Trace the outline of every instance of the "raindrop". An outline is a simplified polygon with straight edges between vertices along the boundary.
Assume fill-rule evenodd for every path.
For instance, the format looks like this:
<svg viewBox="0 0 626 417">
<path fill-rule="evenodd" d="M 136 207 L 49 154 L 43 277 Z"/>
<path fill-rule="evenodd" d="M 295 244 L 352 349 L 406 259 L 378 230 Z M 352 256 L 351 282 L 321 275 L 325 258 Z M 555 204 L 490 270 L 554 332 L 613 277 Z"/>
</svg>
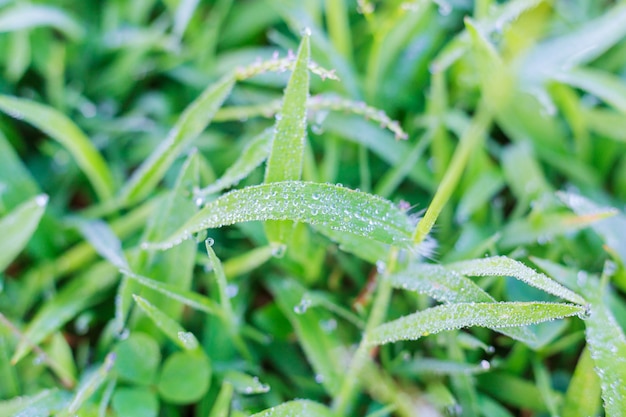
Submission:
<svg viewBox="0 0 626 417">
<path fill-rule="evenodd" d="M 130 334 L 130 330 L 128 328 L 124 328 L 123 330 L 122 328 L 116 336 L 118 340 L 124 340 L 128 338 Z"/>
<path fill-rule="evenodd" d="M 303 296 L 299 304 L 294 307 L 294 312 L 297 314 L 304 314 L 312 304 L 310 297 L 309 299 L 306 295 L 304 296 Z"/>
<path fill-rule="evenodd" d="M 189 349 L 193 349 L 197 348 L 198 345 L 197 340 L 194 335 L 190 332 L 186 332 L 180 331 L 177 335 L 178 339 Z"/>
<path fill-rule="evenodd" d="M 332 333 L 337 327 L 337 322 L 336 320 L 331 318 L 331 319 L 321 321 L 320 324 L 321 328 L 327 333 Z"/>
<path fill-rule="evenodd" d="M 319 384 L 323 383 L 325 379 L 323 375 L 319 374 L 316 374 L 315 377 L 315 382 Z"/>
<path fill-rule="evenodd" d="M 201 207 L 204 203 L 204 199 L 201 197 L 197 197 L 194 202 L 195 202 L 196 206 Z"/>
<path fill-rule="evenodd" d="M 36 197 L 35 198 L 35 202 L 38 206 L 42 207 L 46 206 L 49 200 L 49 199 L 48 195 L 44 194 L 41 194 Z"/>
<path fill-rule="evenodd" d="M 238 293 L 239 289 L 238 285 L 234 284 L 228 284 L 226 287 L 225 291 L 227 296 L 230 298 L 234 298 Z"/>
<path fill-rule="evenodd" d="M 306 37 L 311 36 L 311 29 L 308 27 L 304 27 L 301 32 L 301 36 L 305 36 Z"/>
<path fill-rule="evenodd" d="M 206 237 L 205 243 L 208 247 L 212 247 L 213 246 L 215 242 L 213 238 L 209 237 L 207 239 Z"/>
<path fill-rule="evenodd" d="M 319 201 L 320 197 L 319 193 L 313 193 L 312 195 L 312 199 L 317 201 L 318 199 Z"/>
<path fill-rule="evenodd" d="M 386 269 L 386 264 L 384 261 L 380 260 L 376 261 L 376 269 L 378 274 L 384 274 L 384 273 Z"/>
<path fill-rule="evenodd" d="M 271 246 L 271 252 L 273 257 L 278 258 L 283 258 L 286 252 L 287 248 L 288 247 L 284 244 L 280 243 L 272 243 Z"/>
<path fill-rule="evenodd" d="M 480 367 L 485 370 L 486 370 L 490 369 L 491 365 L 489 361 L 485 360 L 482 360 L 480 363 Z"/>
</svg>

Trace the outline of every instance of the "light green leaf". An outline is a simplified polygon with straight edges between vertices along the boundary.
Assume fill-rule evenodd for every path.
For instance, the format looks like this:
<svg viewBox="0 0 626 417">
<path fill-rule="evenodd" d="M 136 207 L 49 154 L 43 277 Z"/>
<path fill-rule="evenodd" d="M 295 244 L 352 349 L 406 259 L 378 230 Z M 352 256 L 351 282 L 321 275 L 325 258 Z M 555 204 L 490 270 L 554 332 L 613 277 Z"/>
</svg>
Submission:
<svg viewBox="0 0 626 417">
<path fill-rule="evenodd" d="M 114 365 L 115 359 L 115 355 L 110 353 L 106 356 L 103 364 L 98 368 L 92 371 L 90 375 L 83 381 L 77 390 L 72 400 L 65 411 L 61 415 L 65 417 L 74 416 L 82 406 L 106 380 Z"/>
<path fill-rule="evenodd" d="M 214 402 L 210 412 L 209 417 L 228 417 L 233 394 L 233 386 L 227 382 L 223 382 L 220 391 L 217 398 Z"/>
<path fill-rule="evenodd" d="M 181 289 L 175 286 L 157 281 L 122 269 L 121 273 L 145 286 L 155 290 L 171 298 L 180 302 L 185 305 L 210 314 L 220 314 L 221 309 L 214 301 L 195 292 Z"/>
<path fill-rule="evenodd" d="M 68 392 L 55 389 L 45 389 L 33 395 L 16 397 L 10 400 L 0 402 L 0 417 L 20 417 L 43 416 L 47 416 L 60 409 L 69 401 L 70 397 Z"/>
<path fill-rule="evenodd" d="M 601 99 L 622 113 L 626 115 L 626 85 L 622 79 L 616 76 L 604 71 L 588 68 L 577 68 L 559 73 L 555 78 L 559 81 L 563 82 L 572 86 L 586 91 Z"/>
<path fill-rule="evenodd" d="M 496 300 L 475 283 L 458 272 L 440 265 L 422 264 L 422 263 L 410 265 L 407 269 L 392 274 L 388 277 L 393 287 L 400 289 L 426 294 L 438 301 L 448 303 L 469 303 L 476 302 L 483 303 L 496 302 Z M 498 328 L 496 331 L 518 340 L 522 341 L 533 347 L 537 347 L 537 337 L 526 327 L 512 327 L 510 328 Z"/>
<path fill-rule="evenodd" d="M 392 203 L 376 196 L 335 185 L 294 181 L 286 181 L 248 187 L 225 194 L 216 200 L 208 204 L 171 236 L 163 242 L 146 244 L 144 248 L 168 249 L 186 239 L 190 238 L 192 234 L 208 228 L 214 228 L 241 222 L 269 220 L 288 220 L 326 227 L 338 232 L 346 233 L 405 248 L 412 247 L 410 236 L 412 227 L 410 219 Z"/>
<path fill-rule="evenodd" d="M 173 33 L 180 38 L 184 35 L 189 22 L 191 19 L 195 10 L 196 10 L 199 0 L 183 0 L 178 2 L 178 6 L 175 13 L 174 18 Z"/>
<path fill-rule="evenodd" d="M 316 402 L 305 400 L 294 400 L 296 401 L 291 401 L 255 414 L 249 417 L 292 417 L 296 416 L 301 417 L 337 417 L 328 408 Z"/>
<path fill-rule="evenodd" d="M 159 345 L 155 339 L 144 333 L 137 332 L 130 334 L 127 339 L 123 340 L 116 345 L 114 351 L 116 358 L 114 368 L 117 373 L 119 378 L 136 384 L 147 385 L 152 384 L 155 379 L 158 367 L 161 361 L 161 355 Z"/>
<path fill-rule="evenodd" d="M 194 193 L 198 196 L 204 196 L 219 192 L 236 184 L 241 180 L 246 177 L 268 157 L 274 133 L 272 128 L 263 132 L 251 140 L 249 144 L 243 149 L 240 156 L 225 172 L 219 179 L 212 184 Z"/>
<path fill-rule="evenodd" d="M 183 349 L 188 350 L 194 350 L 198 348 L 199 344 L 197 339 L 192 333 L 188 332 L 178 323 L 152 304 L 145 299 L 137 295 L 133 295 L 135 302 L 170 339 L 173 342 Z"/>
<path fill-rule="evenodd" d="M 582 313 L 583 309 L 575 305 L 556 303 L 526 302 L 502 302 L 498 303 L 465 303 L 442 305 L 409 315 L 377 327 L 368 336 L 367 342 L 371 345 L 379 345 L 402 340 L 415 340 L 423 336 L 443 331 L 475 326 L 492 328 L 522 326 L 574 315 Z"/>
<path fill-rule="evenodd" d="M 261 382 L 258 377 L 254 376 L 254 377 L 244 373 L 236 371 L 229 371 L 224 375 L 223 380 L 231 384 L 236 392 L 249 395 L 250 394 L 266 393 L 270 390 L 270 386 Z"/>
<path fill-rule="evenodd" d="M 11 362 L 16 363 L 29 353 L 32 347 L 60 328 L 79 313 L 105 296 L 107 291 L 117 280 L 117 270 L 107 263 L 103 262 L 95 265 L 79 276 L 75 278 L 58 292 L 55 297 L 46 302 L 29 323 L 24 332 L 24 337 L 20 342 L 13 357 Z"/>
<path fill-rule="evenodd" d="M 71 221 L 77 225 L 77 227 L 87 242 L 89 242 L 96 252 L 113 265 L 121 269 L 129 269 L 128 263 L 122 249 L 121 243 L 119 239 L 113 232 L 107 223 L 101 220 L 87 220 L 76 218 Z"/>
<path fill-rule="evenodd" d="M 44 212 L 48 202 L 48 195 L 41 194 L 22 204 L 5 216 L 0 219 L 0 235 L 2 238 L 0 241 L 0 271 L 4 271 L 26 245 L 35 231 Z"/>
<path fill-rule="evenodd" d="M 568 301 L 585 306 L 586 302 L 584 298 L 556 282 L 545 275 L 534 270 L 517 261 L 504 256 L 493 257 L 463 261 L 447 265 L 447 268 L 452 270 L 460 274 L 470 276 L 499 276 L 504 277 L 508 276 L 513 277 L 527 284 Z"/>
<path fill-rule="evenodd" d="M 310 35 L 304 35 L 299 48 L 296 64 L 286 88 L 281 111 L 276 115 L 275 132 L 266 167 L 265 182 L 270 183 L 301 179 L 304 160 L 304 153 L 306 134 L 307 103 L 309 92 L 309 73 L 308 66 L 310 58 Z M 269 242 L 286 242 L 290 234 L 290 230 L 293 225 L 289 222 L 275 222 L 271 221 L 266 223 L 265 229 Z"/>
<path fill-rule="evenodd" d="M 84 35 L 84 30 L 78 22 L 69 16 L 59 8 L 49 6 L 30 4 L 21 4 L 14 7 L 4 9 L 0 14 L 0 33 L 10 32 L 38 27 L 49 26 L 63 33 L 69 38 L 76 41 L 81 39 Z"/>
<path fill-rule="evenodd" d="M 0 94 L 0 110 L 17 119 L 26 121 L 39 129 L 63 145 L 73 157 L 80 168 L 85 174 L 93 186 L 100 200 L 104 201 L 113 196 L 113 178 L 105 161 L 86 135 L 66 116 L 51 107 L 28 100 Z"/>
<path fill-rule="evenodd" d="M 156 186 L 179 155 L 210 123 L 214 115 L 231 91 L 235 82 L 235 74 L 228 74 L 214 84 L 207 87 L 199 97 L 189 105 L 181 115 L 175 125 L 170 131 L 167 137 L 140 167 L 136 171 L 121 191 L 121 204 L 131 204 L 147 196 Z"/>
<path fill-rule="evenodd" d="M 594 364 L 591 358 L 589 348 L 585 348 L 580 356 L 565 396 L 562 412 L 562 417 L 583 417 L 597 415 L 600 407 L 601 399 L 601 392 L 600 381 L 594 369 Z"/>
<path fill-rule="evenodd" d="M 209 389 L 211 378 L 211 368 L 208 357 L 201 350 L 193 352 L 189 351 L 177 352 L 169 356 L 164 363 L 159 379 L 157 388 L 160 395 L 165 401 L 178 404 L 188 404 L 199 400 Z"/>
<path fill-rule="evenodd" d="M 159 402 L 155 393 L 148 388 L 140 387 L 122 387 L 116 389 L 112 399 L 112 406 L 116 413 L 120 416 L 149 417 L 157 417 L 159 408 Z"/>
</svg>

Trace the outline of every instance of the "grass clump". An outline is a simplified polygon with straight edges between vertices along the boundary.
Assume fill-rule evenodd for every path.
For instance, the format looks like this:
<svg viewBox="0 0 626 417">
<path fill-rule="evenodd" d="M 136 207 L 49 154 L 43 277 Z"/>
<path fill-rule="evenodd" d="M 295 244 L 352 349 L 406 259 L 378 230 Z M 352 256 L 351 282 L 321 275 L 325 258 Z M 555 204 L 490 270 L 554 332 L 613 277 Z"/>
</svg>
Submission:
<svg viewBox="0 0 626 417">
<path fill-rule="evenodd" d="M 626 147 L 624 134 L 626 5 L 619 2 L 513 0 L 372 2 L 264 0 L 241 2 L 152 1 L 87 3 L 71 1 L 0 4 L 0 71 L 0 219 L 2 284 L 0 295 L 0 416 L 404 416 L 425 415 L 500 416 L 622 416 L 626 407 L 626 214 Z"/>
</svg>

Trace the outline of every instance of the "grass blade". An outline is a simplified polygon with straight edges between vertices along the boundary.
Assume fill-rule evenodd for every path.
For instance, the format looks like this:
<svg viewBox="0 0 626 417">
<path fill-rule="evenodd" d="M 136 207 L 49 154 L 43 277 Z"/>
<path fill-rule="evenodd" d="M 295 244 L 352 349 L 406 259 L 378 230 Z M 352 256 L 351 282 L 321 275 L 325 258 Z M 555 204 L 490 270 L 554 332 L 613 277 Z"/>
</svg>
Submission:
<svg viewBox="0 0 626 417">
<path fill-rule="evenodd" d="M 236 184 L 241 180 L 246 177 L 268 157 L 274 133 L 272 129 L 268 129 L 263 132 L 251 140 L 249 144 L 244 148 L 240 156 L 225 172 L 219 179 L 212 184 L 194 193 L 202 197 L 210 194 L 217 193 Z"/>
<path fill-rule="evenodd" d="M 116 282 L 118 275 L 116 269 L 107 263 L 98 263 L 79 277 L 73 280 L 41 308 L 29 323 L 24 332 L 24 337 L 20 342 L 11 361 L 15 364 L 28 354 L 31 350 L 33 345 L 37 345 L 48 336 L 61 327 L 83 310 L 92 305 L 106 295 L 106 290 Z"/>
<path fill-rule="evenodd" d="M 113 265 L 121 269 L 129 269 L 128 263 L 122 249 L 121 243 L 119 239 L 113 232 L 107 223 L 101 220 L 84 220 L 80 218 L 73 220 L 80 232 L 96 251 L 99 254 Z"/>
<path fill-rule="evenodd" d="M 569 304 L 533 302 L 501 302 L 499 303 L 465 303 L 436 306 L 401 318 L 384 324 L 374 329 L 368 336 L 367 342 L 372 346 L 384 344 L 402 340 L 415 340 L 423 336 L 443 331 L 475 326 L 493 328 L 504 327 L 523 326 L 579 314 L 583 311 L 581 307 Z"/>
<path fill-rule="evenodd" d="M 299 180 L 302 174 L 306 133 L 307 102 L 309 93 L 309 73 L 308 66 L 310 58 L 310 35 L 307 34 L 302 38 L 294 70 L 289 80 L 283 100 L 281 112 L 276 115 L 275 131 L 265 173 L 265 183 L 271 183 L 290 180 Z M 284 242 L 288 239 L 289 231 L 293 225 L 289 222 L 276 222 L 270 221 L 265 224 L 266 233 L 270 242 Z"/>
<path fill-rule="evenodd" d="M 163 242 L 145 244 L 144 248 L 168 249 L 191 237 L 192 234 L 208 228 L 215 228 L 241 222 L 271 220 L 289 220 L 327 227 L 335 231 L 347 233 L 369 239 L 406 248 L 412 247 L 410 236 L 412 227 L 410 219 L 392 203 L 379 197 L 335 185 L 292 181 L 281 182 L 248 187 L 228 193 L 208 204 L 175 233 Z"/>
<path fill-rule="evenodd" d="M 250 416 L 251 417 L 291 417 L 295 416 L 302 417 L 335 417 L 335 415 L 326 407 L 316 402 L 305 400 L 294 400 L 296 401 L 291 401 Z"/>
<path fill-rule="evenodd" d="M 594 369 L 594 365 L 588 348 L 585 348 L 580 356 L 565 396 L 562 412 L 562 417 L 584 417 L 593 415 L 597 415 L 600 406 L 601 392 L 600 381 Z"/>
<path fill-rule="evenodd" d="M 565 72 L 559 73 L 556 77 L 556 79 L 572 86 L 586 91 L 601 99 L 622 113 L 626 113 L 626 86 L 621 78 L 604 71 L 586 68 L 577 68 Z"/>
<path fill-rule="evenodd" d="M 59 31 L 64 34 L 69 38 L 76 41 L 81 39 L 86 34 L 82 26 L 76 21 L 59 8 L 41 5 L 29 4 L 21 4 L 14 7 L 4 9 L 0 15 L 0 33 L 18 31 L 18 30 L 49 26 Z"/>
<path fill-rule="evenodd" d="M 13 117 L 28 122 L 62 144 L 74 158 L 77 164 L 87 177 L 93 186 L 96 193 L 101 201 L 109 199 L 113 194 L 113 178 L 105 161 L 92 144 L 87 136 L 67 117 L 53 108 L 28 100 L 0 94 L 0 110 Z"/>
<path fill-rule="evenodd" d="M 578 304 L 583 305 L 587 304 L 584 298 L 556 282 L 545 275 L 534 270 L 517 261 L 504 256 L 498 256 L 482 259 L 476 259 L 454 263 L 446 267 L 462 275 L 475 276 L 508 276 L 513 277 L 527 284 L 568 301 Z"/>
<path fill-rule="evenodd" d="M 194 350 L 198 348 L 199 344 L 195 336 L 191 333 L 186 331 L 183 327 L 170 317 L 145 299 L 137 295 L 133 294 L 133 298 L 137 304 L 148 316 L 163 332 L 170 340 L 183 349 L 188 350 Z"/>
<path fill-rule="evenodd" d="M 128 205 L 144 198 L 153 190 L 179 155 L 210 123 L 217 110 L 222 104 L 234 86 L 235 78 L 234 74 L 228 74 L 214 84 L 210 86 L 193 102 L 187 107 L 169 133 L 167 137 L 142 165 L 136 171 L 121 191 L 121 203 Z"/>
<path fill-rule="evenodd" d="M 4 271 L 26 245 L 35 231 L 45 211 L 48 201 L 48 195 L 41 194 L 22 204 L 5 216 L 0 219 L 0 235 L 2 238 L 0 241 L 0 271 Z"/>
</svg>

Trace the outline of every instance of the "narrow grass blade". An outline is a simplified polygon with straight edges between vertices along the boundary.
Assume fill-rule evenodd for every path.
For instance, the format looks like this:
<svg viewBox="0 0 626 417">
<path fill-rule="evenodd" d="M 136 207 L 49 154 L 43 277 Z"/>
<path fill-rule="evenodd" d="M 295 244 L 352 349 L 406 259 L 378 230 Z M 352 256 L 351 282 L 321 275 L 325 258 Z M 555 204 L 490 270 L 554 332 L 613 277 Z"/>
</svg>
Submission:
<svg viewBox="0 0 626 417">
<path fill-rule="evenodd" d="M 183 327 L 170 317 L 145 299 L 136 295 L 132 295 L 137 304 L 148 316 L 163 332 L 169 339 L 181 348 L 187 350 L 194 350 L 198 348 L 199 344 L 195 336 L 191 333 L 186 331 Z"/>
<path fill-rule="evenodd" d="M 106 295 L 106 291 L 117 281 L 118 274 L 116 269 L 107 263 L 99 263 L 80 276 L 74 279 L 53 298 L 44 304 L 29 323 L 24 332 L 24 338 L 20 342 L 11 361 L 15 364 L 30 352 L 33 345 L 37 345 L 48 336 L 72 319 L 79 313 L 99 300 Z"/>
<path fill-rule="evenodd" d="M 225 382 L 223 382 L 218 395 L 212 406 L 211 411 L 208 417 L 228 417 L 232 400 L 234 390 L 232 384 Z"/>
<path fill-rule="evenodd" d="M 2 190 L 2 199 L 0 205 L 0 215 L 4 215 L 8 211 L 14 208 L 18 205 L 40 193 L 39 187 L 33 178 L 31 174 L 1 130 L 0 131 L 0 176 L 3 185 Z"/>
<path fill-rule="evenodd" d="M 503 302 L 499 303 L 462 303 L 437 306 L 384 324 L 374 329 L 368 336 L 367 342 L 372 346 L 385 344 L 403 340 L 415 340 L 423 336 L 443 331 L 475 326 L 492 328 L 522 326 L 556 319 L 583 313 L 583 308 L 574 305 L 557 303 L 525 302 Z"/>
<path fill-rule="evenodd" d="M 311 308 L 304 288 L 292 280 L 280 279 L 275 279 L 270 282 L 270 288 L 276 299 L 278 305 L 293 327 L 300 343 L 315 373 L 329 394 L 335 392 L 339 389 L 342 377 L 343 359 L 341 355 L 342 349 L 336 333 L 329 332 L 323 328 L 323 323 L 330 318 L 328 314 L 320 309 Z"/>
<path fill-rule="evenodd" d="M 113 232 L 107 223 L 101 220 L 85 220 L 78 218 L 73 220 L 79 230 L 85 239 L 103 258 L 107 260 L 113 265 L 121 269 L 129 269 L 128 263 L 122 249 L 121 243 L 119 239 Z"/>
<path fill-rule="evenodd" d="M 425 294 L 440 302 L 449 303 L 496 303 L 495 299 L 475 283 L 458 272 L 440 265 L 423 264 L 412 264 L 406 269 L 390 275 L 388 278 L 394 288 Z M 527 327 L 512 327 L 508 328 L 499 328 L 494 330 L 534 347 L 537 347 L 537 338 Z"/>
<path fill-rule="evenodd" d="M 113 178 L 105 161 L 84 133 L 67 117 L 53 108 L 28 100 L 0 94 L 0 110 L 13 117 L 28 122 L 62 144 L 69 152 L 92 184 L 101 202 L 113 196 Z"/>
<path fill-rule="evenodd" d="M 122 270 L 121 272 L 126 276 L 149 288 L 151 288 L 183 304 L 198 310 L 203 311 L 209 314 L 220 314 L 221 310 L 219 306 L 212 300 L 197 293 L 190 291 L 182 290 L 174 286 L 167 284 L 127 271 Z"/>
<path fill-rule="evenodd" d="M 0 241 L 0 271 L 4 271 L 26 245 L 35 231 L 45 211 L 48 201 L 48 195 L 41 194 L 22 204 L 5 216 L 0 219 L 0 235 L 2 238 Z"/>
<path fill-rule="evenodd" d="M 302 174 L 306 134 L 306 127 L 307 103 L 309 92 L 309 72 L 308 67 L 310 56 L 310 35 L 306 35 L 302 38 L 295 67 L 286 88 L 281 111 L 276 116 L 275 130 L 270 153 L 267 163 L 265 177 L 265 183 L 271 183 L 290 180 L 299 180 Z M 270 221 L 265 224 L 266 233 L 270 242 L 285 242 L 288 238 L 292 224 L 283 222 L 276 222 Z"/>
<path fill-rule="evenodd" d="M 616 76 L 604 71 L 586 68 L 578 68 L 560 73 L 556 76 L 556 79 L 577 88 L 579 88 L 599 98 L 619 111 L 623 114 L 626 114 L 626 85 L 622 79 Z"/>
<path fill-rule="evenodd" d="M 46 389 L 29 396 L 22 396 L 6 401 L 0 402 L 0 417 L 18 417 L 39 416 L 50 415 L 65 406 L 71 399 L 70 395 L 66 391 L 54 389 Z"/>
<path fill-rule="evenodd" d="M 291 417 L 295 416 L 302 417 L 336 417 L 328 408 L 319 403 L 307 400 L 294 400 L 255 414 L 249 417 Z"/>
<path fill-rule="evenodd" d="M 179 3 L 175 13 L 174 18 L 173 32 L 177 37 L 182 38 L 187 28 L 189 22 L 192 16 L 198 5 L 199 0 L 183 0 L 179 2 Z"/>
<path fill-rule="evenodd" d="M 85 31 L 81 25 L 62 10 L 58 8 L 49 6 L 30 4 L 21 4 L 14 7 L 6 8 L 0 12 L 0 33 L 9 32 L 39 27 L 51 27 L 59 31 L 71 39 L 76 41 L 81 39 L 84 35 Z"/>
<path fill-rule="evenodd" d="M 594 364 L 587 346 L 580 356 L 573 375 L 570 381 L 565 397 L 561 415 L 564 417 L 583 417 L 597 415 L 601 404 L 601 391 L 600 380 L 594 369 Z"/>
<path fill-rule="evenodd" d="M 269 154 L 274 133 L 272 129 L 269 129 L 252 139 L 248 145 L 243 150 L 240 156 L 226 171 L 219 179 L 212 184 L 194 193 L 198 196 L 203 197 L 210 194 L 217 193 L 236 184 L 241 180 L 246 177 L 265 160 Z"/>
<path fill-rule="evenodd" d="M 63 417 L 75 416 L 81 407 L 107 379 L 112 369 L 115 362 L 115 354 L 109 353 L 105 358 L 104 363 L 97 369 L 93 371 L 91 375 L 82 382 L 66 410 L 65 410 L 58 414 Z"/>
<path fill-rule="evenodd" d="M 149 194 L 163 177 L 174 161 L 179 155 L 210 123 L 214 115 L 231 91 L 235 82 L 234 74 L 228 74 L 211 86 L 207 87 L 201 95 L 185 109 L 174 126 L 170 131 L 167 137 L 133 175 L 121 192 L 121 203 L 127 205 L 136 202 Z"/>
<path fill-rule="evenodd" d="M 495 257 L 469 260 L 447 265 L 447 268 L 463 275 L 474 276 L 499 276 L 504 277 L 508 276 L 513 277 L 527 284 L 568 301 L 582 305 L 588 304 L 584 298 L 556 282 L 545 275 L 534 270 L 517 261 L 504 256 L 497 256 Z"/>
<path fill-rule="evenodd" d="M 254 377 L 238 371 L 229 371 L 223 376 L 223 381 L 231 384 L 236 392 L 248 395 L 264 393 L 270 391 L 270 386 L 261 382 L 258 377 Z"/>
<path fill-rule="evenodd" d="M 292 181 L 287 181 L 248 187 L 230 192 L 208 204 L 175 233 L 163 242 L 143 245 L 145 248 L 168 249 L 191 237 L 192 234 L 208 228 L 215 228 L 240 222 L 270 220 L 288 220 L 326 227 L 338 232 L 347 233 L 369 239 L 406 248 L 412 247 L 410 233 L 412 227 L 410 219 L 392 203 L 379 197 L 335 185 Z"/>
</svg>

